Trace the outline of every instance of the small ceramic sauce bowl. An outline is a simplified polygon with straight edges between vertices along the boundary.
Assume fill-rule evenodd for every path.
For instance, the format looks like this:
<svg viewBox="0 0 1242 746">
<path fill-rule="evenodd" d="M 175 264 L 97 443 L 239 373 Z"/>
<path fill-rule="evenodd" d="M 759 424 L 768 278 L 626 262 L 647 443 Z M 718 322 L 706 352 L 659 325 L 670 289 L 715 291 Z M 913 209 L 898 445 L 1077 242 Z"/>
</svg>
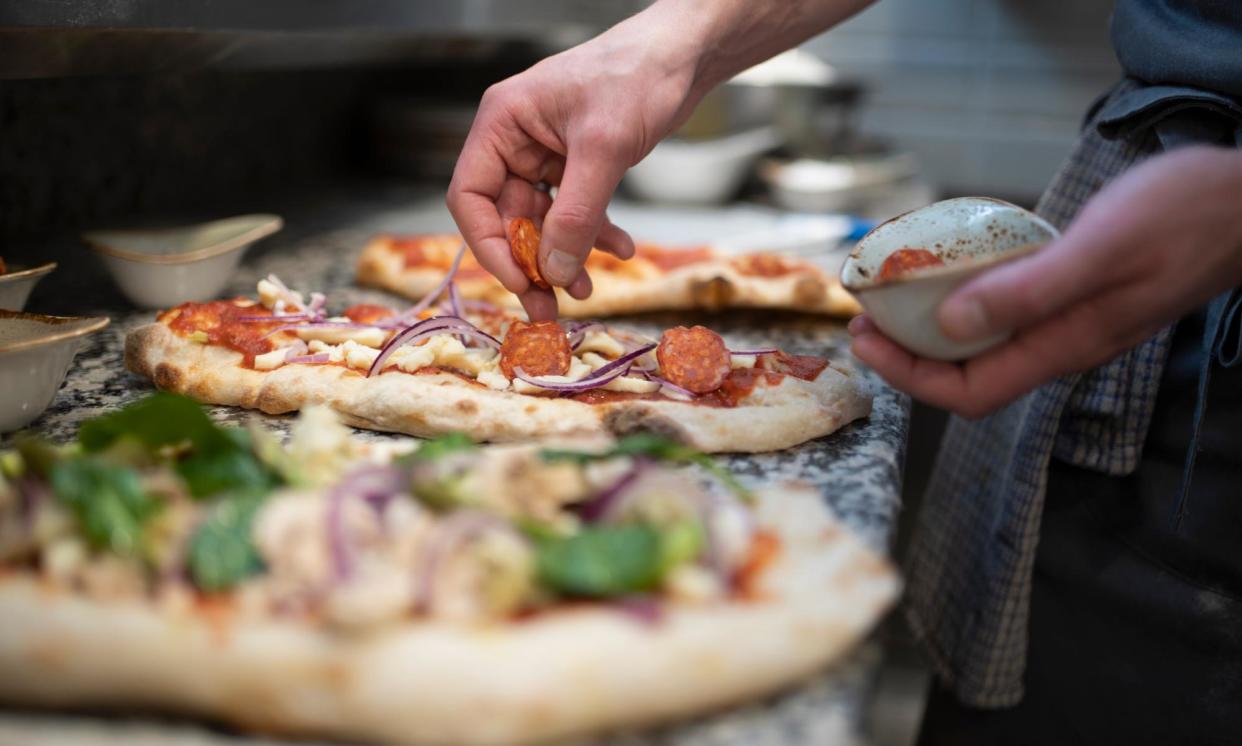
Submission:
<svg viewBox="0 0 1242 746">
<path fill-rule="evenodd" d="M 227 284 L 247 248 L 256 241 L 280 230 L 283 224 L 279 215 L 253 214 L 169 229 L 102 230 L 84 233 L 83 238 L 101 257 L 124 294 L 137 306 L 149 309 L 168 308 L 187 301 L 203 301 L 215 298 Z"/>
<path fill-rule="evenodd" d="M 30 423 L 48 407 L 62 383 L 84 337 L 107 326 L 110 320 L 105 317 L 86 318 L 50 316 L 0 310 L 0 392 L 0 433 L 14 431 Z"/>
<path fill-rule="evenodd" d="M 946 200 L 904 214 L 879 225 L 860 240 L 841 269 L 843 287 L 852 292 L 879 329 L 896 342 L 922 357 L 948 361 L 966 359 L 1006 340 L 1011 331 L 967 343 L 951 340 L 941 333 L 936 314 L 938 307 L 956 288 L 991 267 L 1031 253 L 1060 235 L 1052 225 L 1033 213 L 1003 201 L 978 196 Z M 916 270 L 890 279 L 878 280 L 882 264 L 892 253 L 901 248 L 924 249 L 944 260 L 947 266 Z"/>
<path fill-rule="evenodd" d="M 28 298 L 35 285 L 45 276 L 53 271 L 58 266 L 54 261 L 28 269 L 20 266 L 10 266 L 8 271 L 0 276 L 0 309 L 19 311 L 23 309 Z"/>
</svg>

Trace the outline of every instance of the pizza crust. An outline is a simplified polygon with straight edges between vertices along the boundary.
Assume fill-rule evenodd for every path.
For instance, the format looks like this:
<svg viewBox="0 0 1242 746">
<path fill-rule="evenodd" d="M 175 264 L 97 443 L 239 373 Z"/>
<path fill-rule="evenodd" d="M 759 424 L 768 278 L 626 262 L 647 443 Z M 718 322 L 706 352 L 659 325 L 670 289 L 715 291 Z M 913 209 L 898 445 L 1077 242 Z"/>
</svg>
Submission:
<svg viewBox="0 0 1242 746">
<path fill-rule="evenodd" d="M 185 394 L 201 402 L 244 407 L 272 414 L 292 412 L 314 403 L 332 407 L 350 426 L 429 437 L 459 430 L 477 441 L 505 442 L 627 433 L 642 430 L 659 432 L 706 452 L 763 452 L 787 448 L 830 433 L 870 413 L 872 396 L 866 382 L 851 372 L 830 365 L 814 383 L 788 377 L 778 386 L 759 389 L 736 408 L 717 408 L 672 401 L 627 401 L 597 404 L 493 390 L 446 373 L 412 375 L 393 371 L 368 379 L 358 371 L 335 365 L 287 365 L 268 372 L 240 367 L 241 354 L 222 347 L 195 343 L 177 335 L 161 322 L 134 329 L 126 338 L 125 363 L 128 370 L 151 379 L 159 388 Z"/>
<path fill-rule="evenodd" d="M 718 309 L 735 307 L 778 308 L 847 317 L 861 313 L 861 307 L 836 279 L 819 270 L 778 277 L 760 277 L 739 273 L 725 258 L 687 265 L 663 273 L 652 265 L 625 267 L 634 271 L 608 272 L 605 282 L 600 269 L 595 269 L 595 289 L 588 298 L 581 300 L 570 297 L 561 289 L 556 290 L 560 314 L 572 317 L 595 317 L 663 310 Z M 414 299 L 419 299 L 435 289 L 443 279 L 444 271 L 433 269 L 405 268 L 403 257 L 390 249 L 390 238 L 378 235 L 365 247 L 358 260 L 356 274 L 358 283 L 387 290 Z M 517 298 L 489 277 L 477 278 L 458 278 L 457 283 L 464 297 L 485 301 L 507 308 L 521 308 Z"/>
<path fill-rule="evenodd" d="M 762 496 L 758 522 L 782 535 L 782 553 L 761 578 L 757 600 L 694 606 L 668 605 L 663 622 L 653 627 L 612 609 L 586 606 L 542 615 L 517 623 L 474 628 L 438 623 L 410 623 L 350 638 L 274 618 L 207 619 L 190 609 L 177 612 L 142 602 L 97 602 L 63 591 L 49 591 L 27 576 L 13 573 L 0 578 L 0 700 L 15 704 L 62 707 L 103 706 L 147 707 L 202 716 L 269 733 L 373 740 L 396 744 L 523 744 L 669 720 L 773 692 L 814 674 L 860 639 L 895 599 L 899 585 L 894 569 L 833 521 L 816 491 L 792 487 Z"/>
</svg>

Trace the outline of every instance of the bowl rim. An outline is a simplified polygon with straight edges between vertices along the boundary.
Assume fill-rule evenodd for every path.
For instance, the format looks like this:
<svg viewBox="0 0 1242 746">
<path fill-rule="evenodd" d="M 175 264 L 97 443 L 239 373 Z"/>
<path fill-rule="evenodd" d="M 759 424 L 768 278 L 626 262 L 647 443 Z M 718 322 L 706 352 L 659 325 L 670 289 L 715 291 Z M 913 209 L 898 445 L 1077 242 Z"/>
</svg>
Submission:
<svg viewBox="0 0 1242 746">
<path fill-rule="evenodd" d="M 876 225 L 858 240 L 841 266 L 839 277 L 842 287 L 851 292 L 859 292 L 926 279 L 949 277 L 1006 262 L 1032 254 L 1050 243 L 1059 236 L 1059 231 L 1043 217 L 1025 208 L 1004 200 L 983 196 L 962 196 L 939 201 L 900 213 Z M 846 281 L 846 271 L 851 264 L 860 260 L 860 253 L 868 237 L 888 224 L 936 204 L 966 200 L 991 203 L 1016 209 L 1031 215 L 1051 229 L 1055 237 L 1044 243 L 1030 243 L 982 259 L 959 262 L 903 274 L 883 280 L 872 279 L 863 283 L 850 283 Z"/>
<path fill-rule="evenodd" d="M 49 273 L 57 268 L 58 263 L 54 261 L 18 270 L 10 271 L 0 275 L 0 283 L 8 282 L 13 280 L 40 277 Z"/>
<path fill-rule="evenodd" d="M 275 233 L 283 228 L 283 217 L 270 213 L 254 213 L 231 216 L 189 225 L 158 228 L 116 229 L 131 234 L 164 234 L 192 227 L 245 218 L 262 219 L 260 223 L 252 228 L 221 242 L 192 251 L 172 254 L 149 254 L 118 249 L 99 240 L 97 236 L 101 231 L 89 231 L 81 234 L 82 239 L 93 252 L 138 263 L 161 265 L 192 263 L 238 250 L 260 239 Z"/>
<path fill-rule="evenodd" d="M 93 317 L 70 317 L 31 313 L 0 309 L 0 321 L 7 319 L 24 319 L 54 326 L 75 322 L 91 322 L 71 329 L 31 339 L 20 340 L 8 343 L 0 343 L 0 354 L 19 351 L 87 335 L 101 330 L 109 325 L 111 319 L 105 316 Z"/>
<path fill-rule="evenodd" d="M 926 268 L 880 280 L 874 280 L 861 284 L 848 285 L 841 277 L 842 286 L 848 291 L 857 293 L 869 290 L 900 285 L 923 280 L 951 277 L 961 274 L 970 274 L 977 270 L 986 268 L 1030 255 L 1045 247 L 1048 243 L 1031 243 L 981 259 L 960 261 L 942 266 Z"/>
</svg>

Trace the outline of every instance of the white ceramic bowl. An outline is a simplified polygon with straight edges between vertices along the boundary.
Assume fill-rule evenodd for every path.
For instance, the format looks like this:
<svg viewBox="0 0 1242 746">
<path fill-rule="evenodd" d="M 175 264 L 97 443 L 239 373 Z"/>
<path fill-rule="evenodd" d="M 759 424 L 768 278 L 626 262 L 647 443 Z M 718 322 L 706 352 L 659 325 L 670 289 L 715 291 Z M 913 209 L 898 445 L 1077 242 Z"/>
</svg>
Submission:
<svg viewBox="0 0 1242 746">
<path fill-rule="evenodd" d="M 649 201 L 689 204 L 710 204 L 723 202 L 735 194 L 761 154 L 780 144 L 776 131 L 769 127 L 707 141 L 668 140 L 660 143 L 643 160 L 628 171 L 625 177 L 626 187 L 637 196 Z"/>
<path fill-rule="evenodd" d="M 25 268 L 18 266 L 11 266 L 8 272 L 0 275 L 0 309 L 19 311 L 23 309 L 28 298 L 35 285 L 45 276 L 53 271 L 57 266 L 56 262 L 52 262 L 30 268 Z"/>
<path fill-rule="evenodd" d="M 48 407 L 62 383 L 84 337 L 107 326 L 110 320 L 105 317 L 85 318 L 59 317 L 0 310 L 0 392 L 0 433 L 14 431 L 30 423 Z"/>
<path fill-rule="evenodd" d="M 99 254 L 123 293 L 137 306 L 149 309 L 168 308 L 187 301 L 199 302 L 215 298 L 227 284 L 247 248 L 256 241 L 280 230 L 283 224 L 279 215 L 253 214 L 169 229 L 103 230 L 84 233 L 82 238 Z"/>
<path fill-rule="evenodd" d="M 1052 225 L 1033 213 L 1006 202 L 979 196 L 946 200 L 904 214 L 879 225 L 860 240 L 842 267 L 841 280 L 846 289 L 853 293 L 879 329 L 899 344 L 924 357 L 940 360 L 959 360 L 973 356 L 1007 339 L 1011 331 L 968 343 L 952 341 L 941 333 L 936 315 L 939 305 L 953 290 L 990 267 L 1033 252 L 1060 235 Z M 904 248 L 922 248 L 945 260 L 946 266 L 921 270 L 884 281 L 876 281 L 882 264 L 894 251 Z"/>
</svg>

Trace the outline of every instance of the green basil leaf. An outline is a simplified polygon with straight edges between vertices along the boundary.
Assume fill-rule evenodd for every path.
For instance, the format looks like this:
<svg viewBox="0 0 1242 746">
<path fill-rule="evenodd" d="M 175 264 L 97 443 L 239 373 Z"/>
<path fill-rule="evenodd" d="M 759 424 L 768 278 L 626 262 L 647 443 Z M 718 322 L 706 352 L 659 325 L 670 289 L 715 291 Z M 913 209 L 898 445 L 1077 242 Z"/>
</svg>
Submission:
<svg viewBox="0 0 1242 746">
<path fill-rule="evenodd" d="M 147 397 L 118 411 L 83 423 L 79 432 L 78 440 L 86 452 L 95 452 L 107 448 L 121 438 L 133 438 L 151 451 L 166 447 L 187 444 L 196 451 L 213 450 L 233 446 L 233 442 L 225 432 L 213 423 L 199 404 L 184 396 L 161 392 Z"/>
<path fill-rule="evenodd" d="M 187 567 L 192 580 L 202 591 L 219 592 L 233 587 L 245 579 L 261 572 L 264 566 L 252 539 L 252 525 L 263 499 L 262 495 L 254 494 L 229 495 L 219 501 L 196 531 L 189 544 L 187 556 Z"/>
<path fill-rule="evenodd" d="M 191 495 L 199 499 L 226 492 L 237 490 L 251 492 L 268 491 L 280 482 L 275 474 L 252 453 L 240 450 L 221 450 L 197 453 L 177 462 L 175 469 L 184 481 Z"/>
<path fill-rule="evenodd" d="M 750 502 L 752 495 L 729 471 L 708 455 L 694 449 L 661 436 L 649 433 L 640 433 L 622 438 L 611 448 L 605 451 L 593 453 L 554 449 L 541 450 L 541 457 L 548 461 L 569 461 L 581 464 L 620 457 L 643 457 L 667 463 L 694 464 L 706 470 L 742 499 Z"/>
<path fill-rule="evenodd" d="M 437 460 L 447 455 L 477 449 L 477 445 L 464 433 L 454 432 L 424 441 L 418 449 L 402 457 L 401 461 L 405 463 L 413 463 Z"/>
<path fill-rule="evenodd" d="M 657 585 L 661 577 L 664 563 L 660 533 L 656 529 L 643 525 L 628 525 L 587 527 L 578 533 L 564 537 L 541 539 L 537 545 L 537 569 L 540 582 L 550 589 L 565 595 L 592 598 L 608 598 L 651 589 Z"/>
<path fill-rule="evenodd" d="M 87 457 L 58 462 L 50 468 L 50 485 L 57 498 L 73 512 L 88 543 L 96 549 L 109 550 L 121 555 L 139 557 L 144 551 L 143 540 L 145 525 L 161 508 L 161 503 L 143 490 L 137 471 L 125 467 L 106 464 Z"/>
</svg>

